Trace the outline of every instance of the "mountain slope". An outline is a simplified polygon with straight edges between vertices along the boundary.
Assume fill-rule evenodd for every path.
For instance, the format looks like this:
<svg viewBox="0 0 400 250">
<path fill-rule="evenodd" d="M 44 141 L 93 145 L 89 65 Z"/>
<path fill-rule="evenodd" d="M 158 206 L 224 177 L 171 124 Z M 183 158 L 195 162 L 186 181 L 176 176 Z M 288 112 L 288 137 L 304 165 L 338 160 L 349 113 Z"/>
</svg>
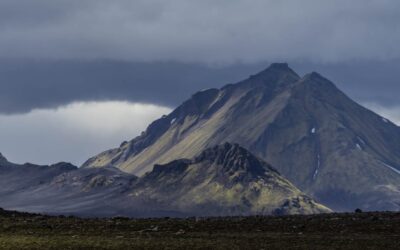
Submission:
<svg viewBox="0 0 400 250">
<path fill-rule="evenodd" d="M 78 168 L 68 163 L 59 163 L 49 166 L 41 166 L 28 163 L 21 165 L 15 164 L 8 161 L 5 157 L 0 154 L 0 197 L 10 194 L 39 185 L 57 176 L 61 173 L 72 171 Z"/>
<path fill-rule="evenodd" d="M 14 164 L 0 165 L 0 206 L 9 209 L 23 211 L 53 214 L 73 214 L 85 216 L 125 216 L 148 217 L 171 216 L 217 216 L 240 215 L 269 214 L 310 214 L 328 212 L 332 211 L 317 203 L 300 191 L 268 165 L 237 145 L 224 144 L 224 145 L 208 149 L 192 160 L 184 159 L 176 160 L 164 166 L 158 165 L 150 172 L 141 178 L 122 172 L 115 168 L 95 168 L 79 169 L 65 163 L 50 166 L 18 165 Z"/>
<path fill-rule="evenodd" d="M 251 111 L 252 107 L 247 108 L 250 114 L 245 111 L 246 107 L 242 106 L 242 102 L 248 102 L 247 107 L 256 101 L 268 103 L 270 98 L 286 86 L 299 80 L 299 76 L 284 65 L 274 64 L 268 69 L 261 73 L 235 85 L 227 85 L 220 90 L 216 89 L 211 89 L 199 92 L 195 94 L 170 114 L 152 123 L 142 135 L 129 142 L 123 142 L 119 148 L 107 151 L 88 160 L 82 167 L 93 167 L 116 166 L 125 171 L 140 175 L 150 170 L 154 164 L 168 162 L 182 157 L 189 158 L 193 157 L 208 147 L 220 144 L 231 138 L 221 139 L 227 135 L 233 139 L 239 137 L 244 140 L 251 140 L 250 136 L 257 137 L 248 133 L 261 123 L 269 122 L 261 119 L 266 119 L 272 121 L 274 117 L 284 105 L 287 98 L 287 92 L 280 96 L 270 107 L 263 110 L 263 114 L 258 111 Z M 243 119 L 232 123 L 227 119 Z M 260 124 L 259 129 L 263 129 L 264 124 Z M 257 117 L 252 114 L 257 112 Z"/>
<path fill-rule="evenodd" d="M 110 168 L 94 169 L 80 169 L 68 163 L 60 163 L 49 166 L 40 166 L 32 164 L 27 164 L 21 165 L 10 163 L 3 156 L 3 160 L 0 159 L 0 206 L 7 209 L 51 214 L 74 214 L 88 216 L 112 216 L 124 213 L 122 204 L 126 195 L 120 195 L 131 182 L 138 178 L 115 169 Z"/>
<path fill-rule="evenodd" d="M 357 206 L 367 210 L 399 210 L 400 200 L 400 128 L 389 121 L 355 103 L 337 88 L 328 80 L 316 73 L 300 77 L 285 64 L 272 64 L 269 68 L 237 84 L 230 84 L 220 89 L 211 89 L 198 92 L 171 113 L 152 123 L 142 135 L 129 142 L 125 142 L 118 148 L 107 151 L 88 160 L 82 167 L 96 167 L 113 166 L 130 173 L 142 175 L 151 170 L 153 164 L 163 164 L 177 158 L 192 158 L 206 148 L 226 142 L 237 143 L 272 165 L 283 175 L 303 191 L 332 208 L 339 210 L 354 210 Z"/>
</svg>

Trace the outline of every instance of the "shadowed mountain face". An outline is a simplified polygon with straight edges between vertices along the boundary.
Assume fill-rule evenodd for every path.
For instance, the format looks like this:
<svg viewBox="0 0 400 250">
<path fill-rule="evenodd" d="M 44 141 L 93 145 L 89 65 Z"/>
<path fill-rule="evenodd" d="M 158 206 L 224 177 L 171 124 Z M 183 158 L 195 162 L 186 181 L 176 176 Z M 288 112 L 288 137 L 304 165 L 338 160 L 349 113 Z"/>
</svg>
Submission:
<svg viewBox="0 0 400 250">
<path fill-rule="evenodd" d="M 195 94 L 171 113 L 152 123 L 143 134 L 129 142 L 125 142 L 118 148 L 104 152 L 88 160 L 82 167 L 99 167 L 112 166 L 133 174 L 142 175 L 151 170 L 154 164 L 164 164 L 178 158 L 192 158 L 206 148 L 226 142 L 237 143 L 248 149 L 257 156 L 270 163 L 284 176 L 306 193 L 332 208 L 338 210 L 353 210 L 357 207 L 367 210 L 399 210 L 400 200 L 400 128 L 386 119 L 362 107 L 347 97 L 328 80 L 316 73 L 300 77 L 285 64 L 272 64 L 269 68 L 239 83 L 228 85 L 220 89 L 209 89 Z"/>
<path fill-rule="evenodd" d="M 226 144 L 206 150 L 192 160 L 184 159 L 176 160 L 165 165 L 156 165 L 153 170 L 140 178 L 123 172 L 115 168 L 97 168 L 79 169 L 63 162 L 52 166 L 14 165 L 10 163 L 6 166 L 0 164 L 0 206 L 8 209 L 55 214 L 74 214 L 86 216 L 115 216 L 119 215 L 143 217 L 174 216 L 215 216 L 267 214 L 309 214 L 327 212 L 332 211 L 317 203 L 300 191 L 268 165 L 237 145 Z"/>
</svg>

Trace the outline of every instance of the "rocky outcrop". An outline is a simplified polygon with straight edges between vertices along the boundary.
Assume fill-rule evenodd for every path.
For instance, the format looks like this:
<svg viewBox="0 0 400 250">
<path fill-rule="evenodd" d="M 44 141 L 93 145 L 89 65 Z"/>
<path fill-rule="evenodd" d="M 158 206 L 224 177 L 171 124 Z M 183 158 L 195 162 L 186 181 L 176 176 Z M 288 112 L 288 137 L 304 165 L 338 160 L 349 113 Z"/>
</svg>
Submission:
<svg viewBox="0 0 400 250">
<path fill-rule="evenodd" d="M 174 210 L 189 214 L 214 216 L 276 214 L 308 214 L 330 212 L 330 210 L 312 200 L 294 186 L 269 165 L 253 155 L 245 149 L 236 144 L 224 144 L 207 149 L 192 159 L 184 159 L 176 160 L 164 165 L 156 165 L 153 170 L 142 177 L 133 187 L 134 196 L 150 198 L 161 206 L 167 204 L 164 209 Z"/>
</svg>

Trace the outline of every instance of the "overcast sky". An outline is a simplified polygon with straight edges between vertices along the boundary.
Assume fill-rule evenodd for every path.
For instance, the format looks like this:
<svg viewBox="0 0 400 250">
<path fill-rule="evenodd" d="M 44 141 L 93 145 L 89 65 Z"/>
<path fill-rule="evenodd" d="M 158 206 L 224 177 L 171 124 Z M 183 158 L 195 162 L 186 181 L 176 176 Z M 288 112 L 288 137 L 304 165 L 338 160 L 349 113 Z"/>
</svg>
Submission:
<svg viewBox="0 0 400 250">
<path fill-rule="evenodd" d="M 164 60 L 195 61 L 221 63 L 240 61 L 251 62 L 266 60 L 311 60 L 319 62 L 335 62 L 356 59 L 386 60 L 400 57 L 400 2 L 396 0 L 332 0 L 328 1 L 314 0 L 201 0 L 112 0 L 0 0 L 0 7 L 0 56 L 12 58 L 16 57 L 53 58 L 101 58 L 145 61 Z"/>
<path fill-rule="evenodd" d="M 118 145 L 120 141 L 133 138 L 143 130 L 149 122 L 167 112 L 199 89 L 217 87 L 240 80 L 263 69 L 271 62 L 287 62 L 301 74 L 311 71 L 318 71 L 333 81 L 351 97 L 400 124 L 400 86 L 399 82 L 400 62 L 400 2 L 396 0 L 301 0 L 201 0 L 112 0 L 0 0 L 0 152 L 15 162 L 49 163 L 62 160 L 79 164 L 93 154 Z"/>
</svg>

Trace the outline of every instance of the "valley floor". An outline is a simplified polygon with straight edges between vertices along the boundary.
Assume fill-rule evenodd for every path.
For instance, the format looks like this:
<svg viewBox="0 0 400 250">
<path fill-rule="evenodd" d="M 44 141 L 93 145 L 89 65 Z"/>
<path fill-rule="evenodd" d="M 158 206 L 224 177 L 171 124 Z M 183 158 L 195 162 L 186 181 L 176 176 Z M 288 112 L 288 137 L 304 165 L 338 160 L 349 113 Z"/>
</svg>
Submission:
<svg viewBox="0 0 400 250">
<path fill-rule="evenodd" d="M 102 219 L 84 219 L 72 217 L 54 217 L 14 212 L 0 211 L 0 249 L 193 249 L 353 249 L 400 249 L 400 213 L 365 213 L 331 214 L 307 216 L 257 217 L 197 218 L 179 219 L 164 218 L 160 219 L 128 219 L 124 218 Z"/>
</svg>

